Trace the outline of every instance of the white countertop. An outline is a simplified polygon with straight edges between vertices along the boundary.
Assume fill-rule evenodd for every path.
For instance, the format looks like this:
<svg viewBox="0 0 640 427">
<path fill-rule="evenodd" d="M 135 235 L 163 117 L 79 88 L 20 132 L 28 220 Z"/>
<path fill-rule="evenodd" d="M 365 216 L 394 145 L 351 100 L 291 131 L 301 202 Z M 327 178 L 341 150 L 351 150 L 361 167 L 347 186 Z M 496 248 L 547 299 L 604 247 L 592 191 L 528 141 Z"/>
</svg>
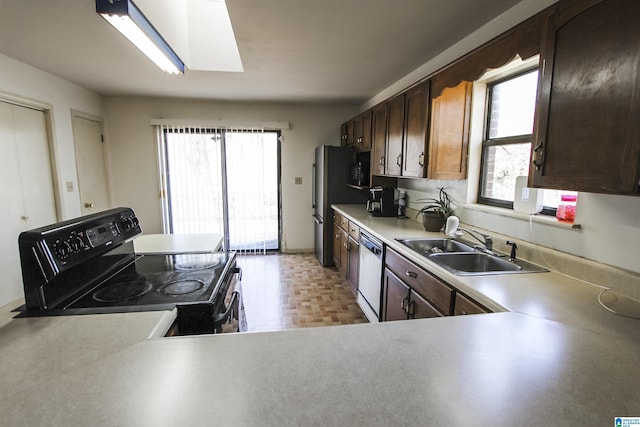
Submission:
<svg viewBox="0 0 640 427">
<path fill-rule="evenodd" d="M 223 236 L 219 234 L 149 234 L 139 236 L 133 239 L 134 251 L 139 254 L 165 254 L 188 253 L 205 253 L 218 251 L 222 244 Z"/>
<path fill-rule="evenodd" d="M 190 337 L 157 338 L 171 321 L 172 312 L 159 312 L 13 319 L 12 305 L 0 308 L 0 423 L 4 426 L 67 425 L 142 426 L 176 425 L 284 426 L 497 425 L 538 426 L 542 425 L 601 426 L 612 425 L 615 416 L 640 416 L 640 383 L 637 378 L 640 348 L 640 322 L 610 314 L 593 302 L 597 289 L 555 273 L 457 278 L 441 269 L 433 272 L 475 298 L 496 309 L 515 311 L 490 314 L 270 332 Z M 362 226 L 391 244 L 394 238 L 428 234 L 414 221 L 362 216 Z M 358 219 L 359 211 L 340 206 L 341 212 Z M 393 246 L 406 256 L 409 251 Z"/>
</svg>

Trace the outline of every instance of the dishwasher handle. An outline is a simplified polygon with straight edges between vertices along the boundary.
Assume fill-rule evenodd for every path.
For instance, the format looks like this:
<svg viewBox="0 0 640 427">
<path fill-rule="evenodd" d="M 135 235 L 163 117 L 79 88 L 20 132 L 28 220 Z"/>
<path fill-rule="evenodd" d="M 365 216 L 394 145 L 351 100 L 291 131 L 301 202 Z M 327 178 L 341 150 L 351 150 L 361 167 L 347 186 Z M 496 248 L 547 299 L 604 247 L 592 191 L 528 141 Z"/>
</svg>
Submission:
<svg viewBox="0 0 640 427">
<path fill-rule="evenodd" d="M 361 232 L 360 235 L 360 242 L 361 246 L 365 248 L 375 255 L 377 258 L 382 259 L 383 248 L 382 247 L 382 242 L 379 241 L 370 236 L 365 233 Z"/>
</svg>

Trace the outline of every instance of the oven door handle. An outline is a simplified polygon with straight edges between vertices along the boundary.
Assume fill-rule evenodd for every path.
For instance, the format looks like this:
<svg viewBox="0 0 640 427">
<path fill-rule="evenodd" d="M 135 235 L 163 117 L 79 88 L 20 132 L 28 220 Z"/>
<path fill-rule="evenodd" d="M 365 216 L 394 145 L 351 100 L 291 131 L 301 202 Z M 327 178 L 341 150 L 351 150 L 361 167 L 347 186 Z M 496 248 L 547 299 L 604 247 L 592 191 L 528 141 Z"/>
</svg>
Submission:
<svg viewBox="0 0 640 427">
<path fill-rule="evenodd" d="M 239 291 L 233 291 L 231 298 L 227 307 L 224 312 L 219 314 L 214 317 L 214 327 L 216 330 L 224 324 L 228 319 L 231 314 L 239 296 Z"/>
</svg>

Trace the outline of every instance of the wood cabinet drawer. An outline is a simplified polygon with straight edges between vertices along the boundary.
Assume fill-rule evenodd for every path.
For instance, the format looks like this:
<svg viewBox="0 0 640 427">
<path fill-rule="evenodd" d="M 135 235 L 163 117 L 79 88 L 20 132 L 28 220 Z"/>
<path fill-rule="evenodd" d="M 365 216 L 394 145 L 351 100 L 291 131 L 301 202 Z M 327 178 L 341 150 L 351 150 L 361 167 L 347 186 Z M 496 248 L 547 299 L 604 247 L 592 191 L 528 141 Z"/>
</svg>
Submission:
<svg viewBox="0 0 640 427">
<path fill-rule="evenodd" d="M 333 216 L 334 220 L 334 224 L 338 225 L 341 228 L 346 231 L 349 229 L 349 220 L 337 212 L 334 211 L 334 215 Z"/>
<path fill-rule="evenodd" d="M 360 233 L 360 229 L 356 223 L 349 221 L 348 222 L 348 232 L 350 236 L 354 239 L 359 242 Z"/>
<path fill-rule="evenodd" d="M 445 315 L 449 315 L 452 313 L 453 289 L 435 277 L 423 270 L 415 264 L 391 249 L 387 248 L 385 262 L 388 268 L 392 271 L 421 296 L 427 300 Z"/>
<path fill-rule="evenodd" d="M 491 311 L 483 307 L 474 301 L 460 293 L 456 293 L 454 315 L 460 315 L 477 314 L 490 313 Z"/>
</svg>

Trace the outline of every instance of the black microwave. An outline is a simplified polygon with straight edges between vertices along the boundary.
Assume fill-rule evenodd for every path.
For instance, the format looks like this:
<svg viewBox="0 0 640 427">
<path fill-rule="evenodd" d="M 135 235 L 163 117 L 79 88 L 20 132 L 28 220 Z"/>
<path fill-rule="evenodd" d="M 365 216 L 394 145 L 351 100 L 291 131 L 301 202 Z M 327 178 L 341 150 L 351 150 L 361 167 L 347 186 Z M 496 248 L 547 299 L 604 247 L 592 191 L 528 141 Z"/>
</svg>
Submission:
<svg viewBox="0 0 640 427">
<path fill-rule="evenodd" d="M 351 164 L 350 165 L 350 175 L 349 179 L 351 184 L 357 186 L 361 187 L 365 187 L 369 186 L 369 164 L 364 162 L 356 162 Z"/>
</svg>

